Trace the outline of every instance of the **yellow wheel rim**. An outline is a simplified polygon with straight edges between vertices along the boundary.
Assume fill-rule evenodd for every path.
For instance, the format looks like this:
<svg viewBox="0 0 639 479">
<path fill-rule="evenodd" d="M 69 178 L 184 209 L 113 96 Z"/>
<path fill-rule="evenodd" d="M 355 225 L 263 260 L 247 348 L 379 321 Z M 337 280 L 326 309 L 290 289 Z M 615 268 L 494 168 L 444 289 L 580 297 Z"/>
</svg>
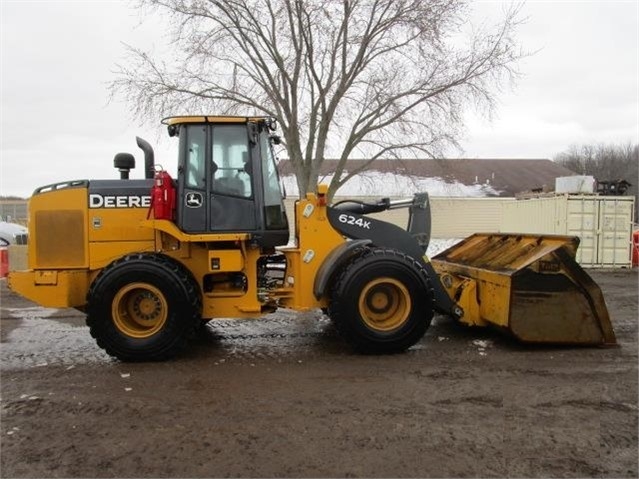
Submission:
<svg viewBox="0 0 639 479">
<path fill-rule="evenodd" d="M 146 283 L 131 283 L 118 291 L 112 302 L 112 316 L 115 324 L 119 331 L 128 336 L 135 338 L 147 338 L 158 332 L 165 325 L 168 315 L 168 304 L 162 292 L 156 287 Z"/>
<path fill-rule="evenodd" d="M 366 285 L 360 294 L 358 303 L 360 315 L 367 326 L 372 329 L 382 332 L 387 332 L 398 328 L 406 322 L 410 314 L 412 302 L 407 288 L 400 282 L 392 278 L 383 277 L 373 280 Z"/>
</svg>

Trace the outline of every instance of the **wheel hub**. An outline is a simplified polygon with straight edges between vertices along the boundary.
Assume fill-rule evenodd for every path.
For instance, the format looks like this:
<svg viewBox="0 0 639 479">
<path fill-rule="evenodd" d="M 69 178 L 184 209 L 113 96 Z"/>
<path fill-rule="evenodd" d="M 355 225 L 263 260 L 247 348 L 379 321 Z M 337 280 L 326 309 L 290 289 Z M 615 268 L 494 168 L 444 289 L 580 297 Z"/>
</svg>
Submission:
<svg viewBox="0 0 639 479">
<path fill-rule="evenodd" d="M 386 312 L 393 306 L 393 298 L 391 292 L 385 285 L 377 285 L 369 293 L 367 297 L 367 307 L 373 312 L 379 314 Z"/>
<path fill-rule="evenodd" d="M 408 291 L 404 284 L 393 278 L 378 278 L 368 283 L 361 292 L 359 300 L 359 312 L 366 325 L 372 329 L 382 332 L 388 332 L 396 329 L 402 326 L 408 319 L 410 314 L 412 302 Z"/>
<path fill-rule="evenodd" d="M 147 338 L 158 332 L 164 325 L 168 316 L 168 304 L 161 290 L 153 285 L 146 283 L 132 283 L 121 288 L 115 296 L 112 305 L 112 315 L 115 326 L 121 333 L 134 338 Z"/>
<path fill-rule="evenodd" d="M 134 311 L 140 319 L 151 320 L 157 317 L 161 311 L 161 304 L 157 297 L 147 292 L 145 292 L 136 297 L 133 305 Z"/>
</svg>

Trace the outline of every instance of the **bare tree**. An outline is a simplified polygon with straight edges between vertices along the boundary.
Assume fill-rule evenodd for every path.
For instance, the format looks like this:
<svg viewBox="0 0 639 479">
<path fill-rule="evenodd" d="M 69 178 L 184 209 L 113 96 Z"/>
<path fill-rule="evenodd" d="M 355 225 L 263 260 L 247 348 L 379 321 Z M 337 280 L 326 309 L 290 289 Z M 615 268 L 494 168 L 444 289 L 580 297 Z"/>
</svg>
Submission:
<svg viewBox="0 0 639 479">
<path fill-rule="evenodd" d="M 301 196 L 315 187 L 323 160 L 328 156 L 340 159 L 329 188 L 329 196 L 360 170 L 346 171 L 346 159 L 356 156 L 370 159 L 366 166 L 380 157 L 438 156 L 446 147 L 458 146 L 463 110 L 471 104 L 491 111 L 498 86 L 516 77 L 515 62 L 523 56 L 514 39 L 519 7 L 510 7 L 496 26 L 474 29 L 468 22 L 468 2 L 454 0 L 141 0 L 140 8 L 171 18 L 173 46 L 176 58 L 170 61 L 155 59 L 140 49 L 129 46 L 127 61 L 119 66 L 112 90 L 128 99 L 139 117 L 184 113 L 265 114 L 278 119 L 287 153 L 295 171 Z"/>
<path fill-rule="evenodd" d="M 639 146 L 628 143 L 619 145 L 607 144 L 587 144 L 579 146 L 573 145 L 563 152 L 555 156 L 554 161 L 579 174 L 593 176 L 599 180 L 617 180 L 624 179 L 633 182 L 639 173 Z"/>
<path fill-rule="evenodd" d="M 632 184 L 626 193 L 635 196 L 635 214 L 634 221 L 638 222 L 639 212 L 637 206 L 639 202 L 639 158 L 639 144 L 626 143 L 617 145 L 611 144 L 587 144 L 579 146 L 574 145 L 554 157 L 554 161 L 578 174 L 594 176 L 597 181 L 612 181 L 625 180 Z"/>
</svg>

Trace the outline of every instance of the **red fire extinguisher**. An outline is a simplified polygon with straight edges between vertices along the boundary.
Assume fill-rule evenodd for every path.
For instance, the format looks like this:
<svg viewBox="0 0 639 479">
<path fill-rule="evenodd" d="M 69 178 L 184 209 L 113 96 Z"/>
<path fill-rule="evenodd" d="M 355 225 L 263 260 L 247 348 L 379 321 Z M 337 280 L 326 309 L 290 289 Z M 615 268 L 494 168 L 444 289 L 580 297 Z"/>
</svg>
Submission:
<svg viewBox="0 0 639 479">
<path fill-rule="evenodd" d="M 152 211 L 154 219 L 161 219 L 174 220 L 175 204 L 176 194 L 172 178 L 169 173 L 163 170 L 157 170 L 154 176 L 154 184 L 151 190 L 151 203 L 147 218 L 149 218 Z"/>
</svg>

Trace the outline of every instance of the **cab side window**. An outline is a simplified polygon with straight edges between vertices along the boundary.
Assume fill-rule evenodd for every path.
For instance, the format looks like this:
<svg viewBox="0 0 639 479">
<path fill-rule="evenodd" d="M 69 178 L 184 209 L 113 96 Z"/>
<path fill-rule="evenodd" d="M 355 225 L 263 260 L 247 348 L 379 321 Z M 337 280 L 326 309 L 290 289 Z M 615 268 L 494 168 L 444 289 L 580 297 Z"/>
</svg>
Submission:
<svg viewBox="0 0 639 479">
<path fill-rule="evenodd" d="M 205 189 L 206 175 L 205 149 L 206 141 L 206 131 L 204 127 L 187 128 L 187 137 L 186 141 L 187 145 L 186 158 L 186 187 L 194 189 Z"/>
</svg>

